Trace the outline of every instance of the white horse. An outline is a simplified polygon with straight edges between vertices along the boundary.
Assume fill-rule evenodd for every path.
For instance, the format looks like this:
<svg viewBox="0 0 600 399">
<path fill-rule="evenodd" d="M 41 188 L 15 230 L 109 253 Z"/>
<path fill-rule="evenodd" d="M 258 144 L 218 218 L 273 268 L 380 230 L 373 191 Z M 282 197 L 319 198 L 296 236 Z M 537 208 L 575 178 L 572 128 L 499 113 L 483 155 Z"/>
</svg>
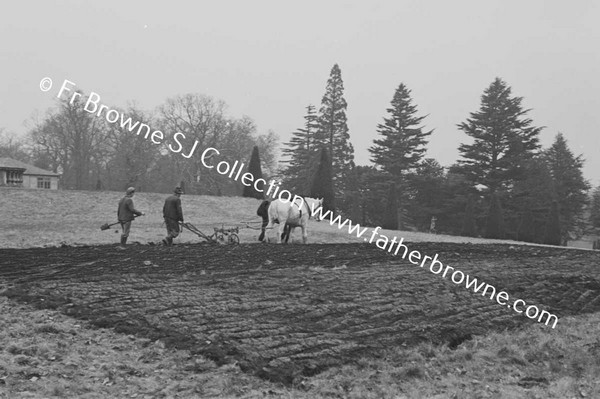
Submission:
<svg viewBox="0 0 600 399">
<path fill-rule="evenodd" d="M 268 211 L 269 222 L 266 228 L 267 230 L 273 227 L 275 223 L 279 224 L 277 239 L 277 243 L 281 243 L 286 224 L 290 227 L 289 236 L 292 233 L 295 227 L 301 227 L 302 233 L 303 243 L 307 244 L 307 227 L 308 221 L 312 216 L 312 210 L 321 207 L 324 199 L 318 199 L 306 197 L 294 196 L 294 200 L 285 202 L 278 199 L 272 201 L 269 206 Z"/>
</svg>

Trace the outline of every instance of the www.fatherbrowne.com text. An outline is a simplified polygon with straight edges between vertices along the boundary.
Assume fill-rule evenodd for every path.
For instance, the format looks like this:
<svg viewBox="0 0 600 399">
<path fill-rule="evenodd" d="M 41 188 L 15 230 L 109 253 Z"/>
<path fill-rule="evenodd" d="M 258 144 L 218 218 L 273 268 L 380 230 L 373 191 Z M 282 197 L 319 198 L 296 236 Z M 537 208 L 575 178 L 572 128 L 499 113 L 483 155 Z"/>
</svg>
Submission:
<svg viewBox="0 0 600 399">
<path fill-rule="evenodd" d="M 311 204 L 313 214 L 321 220 L 328 220 L 332 226 L 337 224 L 338 229 L 347 228 L 348 234 L 354 234 L 359 238 L 363 237 L 364 241 L 372 244 L 375 239 L 375 245 L 379 248 L 395 255 L 401 254 L 402 259 L 408 258 L 409 262 L 422 268 L 428 268 L 431 273 L 438 275 L 445 279 L 449 278 L 453 283 L 460 285 L 464 283 L 467 289 L 472 289 L 474 293 L 479 293 L 483 296 L 489 295 L 490 300 L 495 300 L 499 305 L 511 308 L 517 313 L 522 314 L 541 323 L 543 322 L 547 325 L 551 324 L 553 329 L 556 327 L 558 320 L 557 316 L 539 308 L 534 305 L 527 305 L 523 299 L 509 300 L 509 294 L 504 291 L 497 292 L 496 288 L 465 273 L 448 265 L 444 266 L 442 262 L 438 260 L 438 253 L 433 257 L 421 255 L 420 251 L 414 250 L 409 252 L 409 248 L 404 243 L 404 238 L 398 239 L 395 235 L 391 240 L 386 236 L 380 233 L 381 227 L 377 227 L 371 231 L 370 237 L 364 234 L 370 229 L 357 224 L 353 224 L 349 219 L 342 221 L 340 214 L 334 218 L 331 211 L 323 212 L 322 207 L 316 208 Z"/>
</svg>

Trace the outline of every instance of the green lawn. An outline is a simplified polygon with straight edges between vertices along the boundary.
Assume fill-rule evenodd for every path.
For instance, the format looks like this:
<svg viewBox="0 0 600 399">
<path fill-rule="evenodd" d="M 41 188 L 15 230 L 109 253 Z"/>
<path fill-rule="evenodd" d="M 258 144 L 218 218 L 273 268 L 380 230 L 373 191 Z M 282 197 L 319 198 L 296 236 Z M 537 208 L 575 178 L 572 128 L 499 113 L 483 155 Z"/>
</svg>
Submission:
<svg viewBox="0 0 600 399">
<path fill-rule="evenodd" d="M 120 226 L 104 231 L 99 230 L 102 224 L 116 222 L 117 203 L 125 193 L 108 191 L 34 190 L 11 188 L 0 188 L 0 218 L 1 222 L 0 247 L 15 248 L 83 244 L 106 244 L 119 242 Z M 212 233 L 214 227 L 239 225 L 241 221 L 261 221 L 255 213 L 261 201 L 249 198 L 182 195 L 182 204 L 185 221 L 190 222 L 206 233 Z M 162 217 L 162 207 L 167 194 L 147 193 L 139 192 L 134 195 L 135 207 L 147 215 L 134 221 L 129 241 L 143 243 L 160 242 L 166 233 Z M 347 228 L 339 229 L 325 221 L 319 222 L 311 220 L 309 224 L 309 243 L 330 243 L 363 242 L 361 238 L 348 234 Z M 417 242 L 421 241 L 471 243 L 510 243 L 508 241 L 429 234 L 417 232 L 380 230 L 388 237 L 404 237 L 406 242 Z M 258 230 L 243 228 L 240 233 L 241 243 L 257 243 Z M 175 242 L 184 243 L 203 241 L 199 237 L 185 230 Z M 301 243 L 300 229 L 296 229 L 292 241 Z M 269 235 L 274 239 L 276 234 L 272 230 Z M 370 230 L 364 235 L 370 237 Z"/>
</svg>

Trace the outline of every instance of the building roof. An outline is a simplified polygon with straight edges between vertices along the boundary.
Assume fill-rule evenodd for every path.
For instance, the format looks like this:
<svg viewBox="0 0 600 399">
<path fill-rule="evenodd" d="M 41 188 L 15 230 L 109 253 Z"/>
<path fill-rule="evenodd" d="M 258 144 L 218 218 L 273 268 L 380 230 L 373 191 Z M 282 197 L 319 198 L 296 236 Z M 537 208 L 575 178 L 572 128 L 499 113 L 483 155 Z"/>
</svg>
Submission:
<svg viewBox="0 0 600 399">
<path fill-rule="evenodd" d="M 0 169 L 26 169 L 23 173 L 25 175 L 32 175 L 55 176 L 60 176 L 60 174 L 56 173 L 33 166 L 20 161 L 15 160 L 11 158 L 0 158 Z"/>
</svg>

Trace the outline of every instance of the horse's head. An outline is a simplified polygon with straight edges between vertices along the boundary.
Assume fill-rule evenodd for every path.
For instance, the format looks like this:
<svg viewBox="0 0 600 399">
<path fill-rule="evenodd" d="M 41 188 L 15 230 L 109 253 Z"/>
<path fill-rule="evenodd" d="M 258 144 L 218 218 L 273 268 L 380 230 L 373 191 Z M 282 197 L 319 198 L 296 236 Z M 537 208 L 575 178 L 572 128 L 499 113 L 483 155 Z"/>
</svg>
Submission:
<svg viewBox="0 0 600 399">
<path fill-rule="evenodd" d="M 318 199 L 309 197 L 305 197 L 304 199 L 309 210 L 309 213 L 311 217 L 315 217 L 315 213 L 320 213 L 316 210 L 321 207 L 322 207 L 323 202 L 323 198 Z"/>
</svg>

